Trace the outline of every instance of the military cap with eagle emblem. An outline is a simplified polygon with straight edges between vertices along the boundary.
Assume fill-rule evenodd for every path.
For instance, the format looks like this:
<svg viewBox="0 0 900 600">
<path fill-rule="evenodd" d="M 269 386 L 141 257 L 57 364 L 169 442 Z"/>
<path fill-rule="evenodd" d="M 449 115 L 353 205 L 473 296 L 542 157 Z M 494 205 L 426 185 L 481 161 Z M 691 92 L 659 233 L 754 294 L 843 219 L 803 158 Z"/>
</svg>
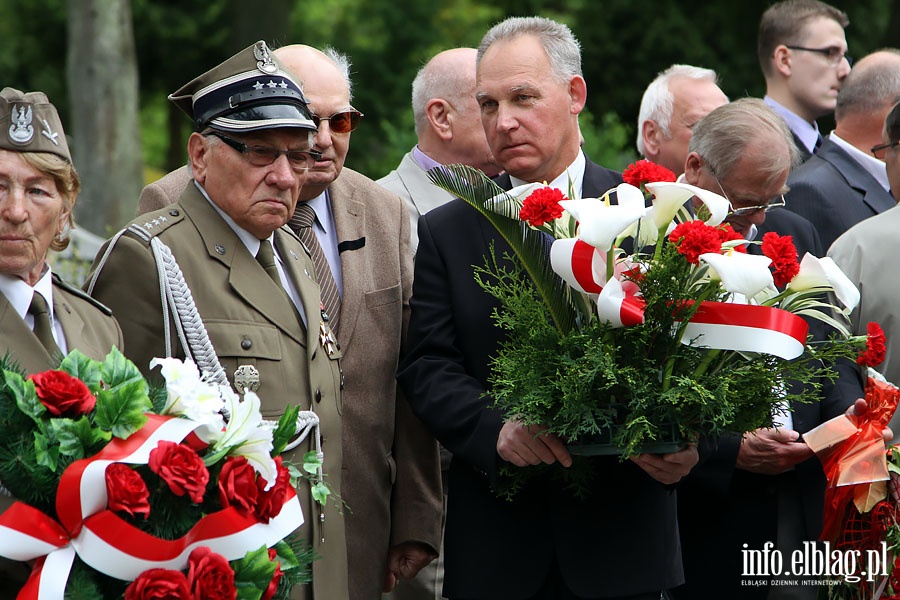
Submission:
<svg viewBox="0 0 900 600">
<path fill-rule="evenodd" d="M 197 132 L 209 128 L 225 132 L 246 132 L 276 128 L 298 128 L 316 131 L 306 99 L 298 82 L 288 74 L 263 41 L 258 41 L 185 85 L 170 95 L 169 99 L 191 118 Z"/>
<path fill-rule="evenodd" d="M 0 148 L 18 152 L 44 152 L 53 153 L 72 164 L 71 156 L 58 112 L 43 92 L 24 92 L 7 86 L 0 93 Z"/>
</svg>

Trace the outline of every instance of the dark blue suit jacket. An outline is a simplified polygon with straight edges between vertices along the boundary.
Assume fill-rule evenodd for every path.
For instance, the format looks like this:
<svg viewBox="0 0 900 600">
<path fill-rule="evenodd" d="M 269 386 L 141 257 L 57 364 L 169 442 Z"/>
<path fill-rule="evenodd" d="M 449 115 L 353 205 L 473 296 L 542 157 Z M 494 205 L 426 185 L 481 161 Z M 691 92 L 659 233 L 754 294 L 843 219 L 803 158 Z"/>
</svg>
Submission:
<svg viewBox="0 0 900 600">
<path fill-rule="evenodd" d="M 683 582 L 674 492 L 654 480 L 632 462 L 621 462 L 615 457 L 595 458 L 599 476 L 587 499 L 580 501 L 557 485 L 533 485 L 522 491 L 512 502 L 499 499 L 490 486 L 501 462 L 495 447 L 505 416 L 491 408 L 492 400 L 485 396 L 491 361 L 503 336 L 490 316 L 497 303 L 474 282 L 472 265 L 481 265 L 492 241 L 498 258 L 509 248 L 485 218 L 459 198 L 421 217 L 406 355 L 401 362 L 398 378 L 415 412 L 453 455 L 449 476 L 447 518 L 445 534 L 445 596 L 452 598 L 527 598 L 539 592 L 555 562 L 567 586 L 580 597 L 629 596 L 673 587 Z M 620 174 L 587 162 L 583 195 L 597 197 L 622 181 Z M 509 189 L 509 177 L 497 179 L 499 184 Z"/>
<path fill-rule="evenodd" d="M 877 180 L 842 148 L 829 139 L 825 139 L 818 152 L 791 173 L 787 181 L 790 190 L 786 196 L 786 208 L 804 217 L 816 228 L 826 251 L 836 238 L 858 222 L 896 206 L 896 202 Z"/>
</svg>

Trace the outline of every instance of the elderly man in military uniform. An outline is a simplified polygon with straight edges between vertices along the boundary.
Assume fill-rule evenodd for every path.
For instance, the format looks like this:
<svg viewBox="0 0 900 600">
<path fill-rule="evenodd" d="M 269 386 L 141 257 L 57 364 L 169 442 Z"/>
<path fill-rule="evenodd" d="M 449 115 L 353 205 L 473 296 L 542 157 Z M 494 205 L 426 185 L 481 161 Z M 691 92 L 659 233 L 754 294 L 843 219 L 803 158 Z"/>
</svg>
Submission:
<svg viewBox="0 0 900 600">
<path fill-rule="evenodd" d="M 264 418 L 276 419 L 291 404 L 315 412 L 320 421 L 326 479 L 339 499 L 342 463 L 340 354 L 320 298 L 314 264 L 306 247 L 284 226 L 293 213 L 308 170 L 315 162 L 311 145 L 316 129 L 301 88 L 260 41 L 173 92 L 169 99 L 190 116 L 195 128 L 188 141 L 189 162 L 193 178 L 176 203 L 140 217 L 110 240 L 98 255 L 87 285 L 89 293 L 110 306 L 119 317 L 130 358 L 147 374 L 153 356 L 191 357 L 209 377 L 245 389 L 255 390 L 261 398 Z M 313 585 L 294 590 L 297 598 L 348 599 L 345 527 L 338 501 L 315 507 L 306 484 L 299 491 L 306 519 L 301 531 L 320 557 L 313 564 Z M 309 440 L 293 451 L 299 456 L 312 447 Z"/>
</svg>

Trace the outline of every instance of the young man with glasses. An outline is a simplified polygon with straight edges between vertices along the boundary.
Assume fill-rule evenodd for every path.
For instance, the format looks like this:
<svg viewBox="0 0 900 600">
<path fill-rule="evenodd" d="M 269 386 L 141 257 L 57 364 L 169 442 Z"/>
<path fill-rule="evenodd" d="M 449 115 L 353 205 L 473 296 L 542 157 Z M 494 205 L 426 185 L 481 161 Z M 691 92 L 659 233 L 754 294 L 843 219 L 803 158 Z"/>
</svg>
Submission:
<svg viewBox="0 0 900 600">
<path fill-rule="evenodd" d="M 834 111 L 839 89 L 850 71 L 851 58 L 847 55 L 847 46 L 844 30 L 849 23 L 846 13 L 817 0 L 784 0 L 771 6 L 762 16 L 758 31 L 757 54 L 766 83 L 765 101 L 785 119 L 789 126 L 803 161 L 816 152 L 822 140 L 815 120 Z"/>
</svg>

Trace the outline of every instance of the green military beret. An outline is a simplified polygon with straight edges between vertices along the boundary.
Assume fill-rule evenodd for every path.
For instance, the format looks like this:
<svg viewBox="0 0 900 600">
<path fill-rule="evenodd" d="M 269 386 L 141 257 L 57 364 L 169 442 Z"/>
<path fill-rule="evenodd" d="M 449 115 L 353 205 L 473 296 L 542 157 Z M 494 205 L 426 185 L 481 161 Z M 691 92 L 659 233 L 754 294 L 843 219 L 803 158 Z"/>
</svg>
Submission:
<svg viewBox="0 0 900 600">
<path fill-rule="evenodd" d="M 7 86 L 0 93 L 0 148 L 18 152 L 47 152 L 52 153 L 72 162 L 64 131 L 57 111 L 43 92 L 33 92 L 25 93 Z"/>
<path fill-rule="evenodd" d="M 315 131 L 316 127 L 299 83 L 288 74 L 263 41 L 259 41 L 188 83 L 170 95 L 169 99 L 191 118 L 197 131 L 201 131 L 207 127 L 226 132 L 244 132 L 275 128 L 292 127 Z"/>
</svg>

